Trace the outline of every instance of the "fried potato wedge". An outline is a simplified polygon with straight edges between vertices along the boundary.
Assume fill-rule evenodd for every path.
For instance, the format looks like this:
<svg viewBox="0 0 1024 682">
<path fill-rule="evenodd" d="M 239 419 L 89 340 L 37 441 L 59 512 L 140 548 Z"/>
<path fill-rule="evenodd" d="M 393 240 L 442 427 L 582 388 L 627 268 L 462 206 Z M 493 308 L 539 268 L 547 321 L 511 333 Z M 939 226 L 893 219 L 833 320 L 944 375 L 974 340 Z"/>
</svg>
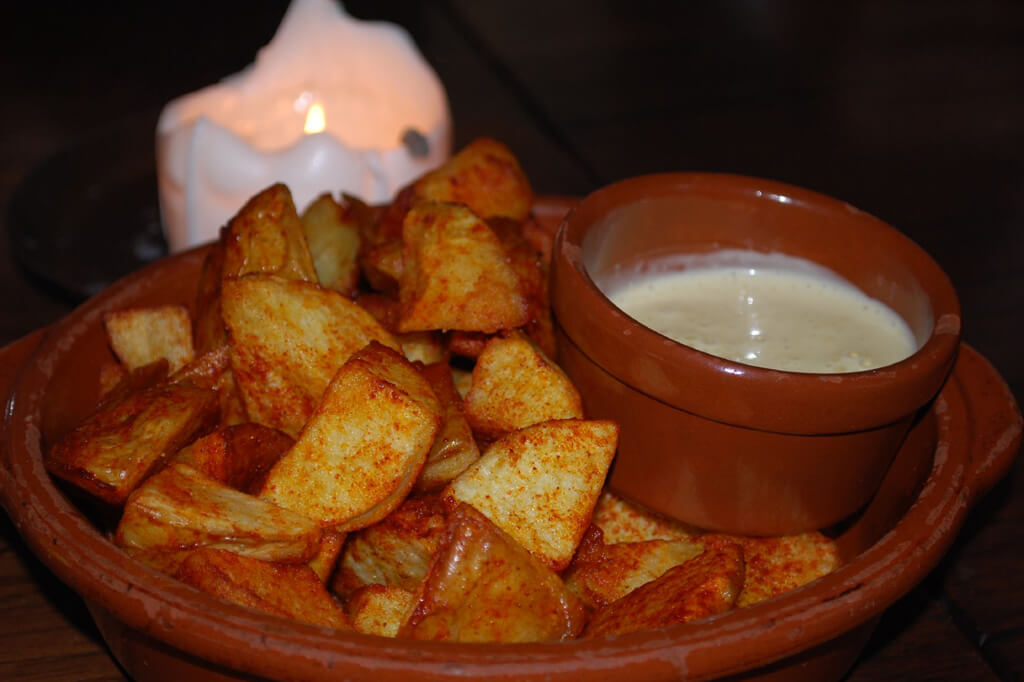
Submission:
<svg viewBox="0 0 1024 682">
<path fill-rule="evenodd" d="M 99 366 L 99 393 L 101 400 L 117 387 L 127 375 L 128 371 L 125 366 L 115 361 L 107 361 Z"/>
<path fill-rule="evenodd" d="M 397 586 L 373 584 L 362 588 L 350 597 L 346 605 L 348 617 L 354 629 L 361 633 L 387 637 L 396 637 L 400 628 L 406 621 L 416 603 L 414 593 Z"/>
<path fill-rule="evenodd" d="M 224 254 L 222 278 L 235 278 L 254 273 L 278 276 L 285 279 L 317 283 L 317 275 L 301 223 L 289 190 L 285 185 L 278 183 L 253 196 L 229 222 L 224 241 Z"/>
<path fill-rule="evenodd" d="M 100 401 L 96 412 L 103 410 L 106 406 L 121 402 L 137 392 L 152 388 L 164 382 L 167 378 L 168 363 L 166 359 L 161 359 L 147 365 L 142 366 L 130 371 L 117 362 L 113 364 L 121 370 L 104 369 L 108 366 L 100 367 Z M 119 379 L 111 385 L 114 380 L 116 374 L 120 375 Z M 109 376 L 104 378 L 104 372 Z"/>
<path fill-rule="evenodd" d="M 511 433 L 489 447 L 478 460 L 446 487 L 442 497 L 452 506 L 461 501 L 472 505 L 553 570 L 560 571 L 568 565 L 588 525 L 617 446 L 618 427 L 614 422 L 599 420 L 562 420 L 542 423 Z"/>
<path fill-rule="evenodd" d="M 319 552 L 307 563 L 325 585 L 332 577 L 345 544 L 347 534 L 328 529 L 323 531 Z"/>
<path fill-rule="evenodd" d="M 557 350 L 548 289 L 548 266 L 539 252 L 526 238 L 524 229 L 529 224 L 504 218 L 493 218 L 487 221 L 501 242 L 508 257 L 508 262 L 518 277 L 521 290 L 528 304 L 528 320 L 522 329 L 531 340 L 549 357 L 555 357 Z"/>
<path fill-rule="evenodd" d="M 122 399 L 106 403 L 95 413 L 57 442 L 46 455 L 46 466 L 51 473 L 114 505 L 122 504 L 132 491 L 183 446 L 212 429 L 219 415 L 218 397 L 215 392 L 183 384 L 165 384 L 130 393 Z"/>
<path fill-rule="evenodd" d="M 691 540 L 704 533 L 700 529 L 654 514 L 628 502 L 606 489 L 602 493 L 594 510 L 592 523 L 602 530 L 605 544 L 642 542 L 652 540 Z"/>
<path fill-rule="evenodd" d="M 177 579 L 224 600 L 263 612 L 311 624 L 347 631 L 351 630 L 343 609 L 334 600 L 312 569 L 304 565 L 292 565 L 264 561 L 210 548 L 204 548 L 191 552 L 181 565 L 176 575 Z"/>
<path fill-rule="evenodd" d="M 471 387 L 472 381 L 472 372 L 456 367 L 450 367 L 455 388 L 460 397 L 464 400 Z"/>
<path fill-rule="evenodd" d="M 378 521 L 397 507 L 410 491 L 422 468 L 441 423 L 441 408 L 428 383 L 412 365 L 397 352 L 378 343 L 371 343 L 346 362 L 330 383 L 320 404 L 292 448 L 271 470 L 261 495 L 276 503 L 304 514 L 340 531 L 356 530 Z"/>
<path fill-rule="evenodd" d="M 448 349 L 451 354 L 463 357 L 476 359 L 481 355 L 487 343 L 494 335 L 481 332 L 471 332 L 455 330 L 447 334 L 448 344 Z"/>
<path fill-rule="evenodd" d="M 602 637 L 643 630 L 650 630 L 701 619 L 729 610 L 735 605 L 744 580 L 744 566 L 742 550 L 734 543 L 723 543 L 718 546 L 709 546 L 701 556 L 669 569 L 660 577 L 639 587 L 622 598 L 607 605 L 593 614 L 582 636 L 586 638 Z"/>
<path fill-rule="evenodd" d="M 269 276 L 253 275 L 225 282 L 223 288 L 223 311 L 231 343 L 231 365 L 250 420 L 284 431 L 295 438 L 312 415 L 331 379 L 354 352 L 374 340 L 398 350 L 399 342 L 362 308 L 341 294 L 306 282 L 291 281 Z"/>
<path fill-rule="evenodd" d="M 249 421 L 230 363 L 230 348 L 224 343 L 199 356 L 190 363 L 178 371 L 170 378 L 171 382 L 191 384 L 201 388 L 209 388 L 217 391 L 220 401 L 220 423 L 222 427 L 246 423 Z"/>
<path fill-rule="evenodd" d="M 224 267 L 224 242 L 226 238 L 226 228 L 222 228 L 219 240 L 210 247 L 205 257 L 200 275 L 195 302 L 195 315 L 193 327 L 195 349 L 197 354 L 203 354 L 227 343 L 227 337 L 222 315 L 220 295 L 222 274 Z"/>
<path fill-rule="evenodd" d="M 319 197 L 305 209 L 300 219 L 317 276 L 322 286 L 350 296 L 356 292 L 360 274 L 357 259 L 360 247 L 359 227 L 355 219 L 349 216 L 345 208 L 334 200 L 329 193 Z"/>
<path fill-rule="evenodd" d="M 602 539 L 600 530 L 595 526 L 591 526 L 581 543 L 579 550 L 564 577 L 567 587 L 576 594 L 587 607 L 594 609 L 602 607 L 625 596 L 641 586 L 658 578 L 671 568 L 695 558 L 704 552 L 704 545 L 690 540 L 653 540 L 641 542 L 606 545 Z"/>
<path fill-rule="evenodd" d="M 529 642 L 570 639 L 578 634 L 584 624 L 584 609 L 574 595 L 567 590 L 559 577 L 476 510 L 467 505 L 459 505 L 454 511 L 441 546 L 417 596 L 416 605 L 406 625 L 398 633 L 415 639 L 469 642 Z"/>
<path fill-rule="evenodd" d="M 222 428 L 196 441 L 176 454 L 172 461 L 187 465 L 225 485 L 245 493 L 255 494 L 260 491 L 271 468 L 294 443 L 292 438 L 280 431 L 254 423 L 246 423 Z"/>
<path fill-rule="evenodd" d="M 472 384 L 465 401 L 465 414 L 474 432 L 485 439 L 492 440 L 512 431 L 545 421 L 564 419 L 578 419 L 583 417 L 582 401 L 579 392 L 562 370 L 536 347 L 521 332 L 512 332 L 503 337 L 495 337 L 489 341 L 473 369 Z"/>
<path fill-rule="evenodd" d="M 443 343 L 441 334 L 437 332 L 411 332 L 409 333 L 396 335 L 402 349 L 403 355 L 412 362 L 417 362 L 427 365 L 443 362 L 447 359 L 447 354 Z"/>
<path fill-rule="evenodd" d="M 400 279 L 404 270 L 403 244 L 399 233 L 397 237 L 365 248 L 360 252 L 358 260 L 359 266 L 371 288 L 388 296 L 395 296 L 399 294 Z"/>
<path fill-rule="evenodd" d="M 436 202 L 464 204 L 475 214 L 484 218 L 501 217 L 523 220 L 529 215 L 533 201 L 533 194 L 529 183 L 516 157 L 504 144 L 489 138 L 478 138 L 462 149 L 439 168 L 426 174 L 414 183 L 411 201 L 413 206 L 422 202 Z"/>
<path fill-rule="evenodd" d="M 172 383 L 187 383 L 201 388 L 214 389 L 218 387 L 221 376 L 224 372 L 229 371 L 230 363 L 229 350 L 225 344 L 197 356 L 190 362 L 179 369 L 169 378 Z"/>
<path fill-rule="evenodd" d="M 302 564 L 312 559 L 320 548 L 321 529 L 313 520 L 227 486 L 187 465 L 174 463 L 149 479 L 128 499 L 114 539 L 119 546 L 137 551 L 171 551 L 208 546 L 259 559 Z"/>
<path fill-rule="evenodd" d="M 393 333 L 397 332 L 398 321 L 400 314 L 400 304 L 396 298 L 377 293 L 364 293 L 359 294 L 355 301 L 363 308 L 388 331 Z"/>
<path fill-rule="evenodd" d="M 462 399 L 456 391 L 451 371 L 446 363 L 436 363 L 424 367 L 422 372 L 438 399 L 443 411 L 443 422 L 414 488 L 417 492 L 431 491 L 442 487 L 455 478 L 479 458 L 480 452 L 468 422 L 462 411 Z"/>
<path fill-rule="evenodd" d="M 446 525 L 446 508 L 435 495 L 419 498 L 408 498 L 397 509 L 377 523 L 350 535 L 332 583 L 332 591 L 345 597 L 367 585 L 389 585 L 415 591 L 426 575 L 430 560 L 440 544 Z"/>
<path fill-rule="evenodd" d="M 107 313 L 104 317 L 104 324 L 112 350 L 122 364 L 130 370 L 146 365 L 161 359 L 167 359 L 171 374 L 193 360 L 194 354 L 191 320 L 187 309 L 179 304 L 153 307 L 124 309 Z"/>
<path fill-rule="evenodd" d="M 364 210 L 360 210 L 364 218 L 360 223 L 361 227 L 361 234 L 364 244 L 378 245 L 391 240 L 400 239 L 402 230 L 402 224 L 406 215 L 413 204 L 414 198 L 414 186 L 410 184 L 399 191 L 391 202 L 371 221 L 366 220 L 371 214 Z"/>
<path fill-rule="evenodd" d="M 745 607 L 777 596 L 806 584 L 835 570 L 840 564 L 838 549 L 835 542 L 816 531 L 792 536 L 763 538 L 724 536 L 727 540 L 734 541 L 742 547 L 746 564 L 746 577 L 736 606 Z"/>
<path fill-rule="evenodd" d="M 401 312 L 398 328 L 403 332 L 452 329 L 489 332 L 521 326 L 529 320 L 529 307 L 515 272 L 510 266 L 500 241 L 488 225 L 462 205 L 429 203 L 416 206 L 406 216 L 402 230 L 403 266 L 399 281 Z"/>
</svg>

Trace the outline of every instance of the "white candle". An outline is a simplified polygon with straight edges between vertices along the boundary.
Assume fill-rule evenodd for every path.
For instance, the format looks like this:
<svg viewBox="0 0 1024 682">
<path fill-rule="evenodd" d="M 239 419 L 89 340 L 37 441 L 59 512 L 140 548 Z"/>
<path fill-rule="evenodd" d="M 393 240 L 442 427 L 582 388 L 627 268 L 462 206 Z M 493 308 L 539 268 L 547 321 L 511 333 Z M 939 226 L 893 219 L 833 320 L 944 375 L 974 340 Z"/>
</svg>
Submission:
<svg viewBox="0 0 1024 682">
<path fill-rule="evenodd" d="M 254 64 L 221 82 L 170 102 L 161 114 L 157 131 L 157 159 L 160 202 L 166 237 L 172 252 L 215 238 L 220 227 L 256 192 L 278 181 L 288 184 L 300 211 L 320 193 L 344 191 L 374 203 L 388 201 L 401 186 L 447 159 L 451 145 L 451 126 L 446 95 L 440 82 L 403 28 L 390 24 L 353 20 L 334 0 L 293 0 L 273 40 L 260 51 Z"/>
</svg>

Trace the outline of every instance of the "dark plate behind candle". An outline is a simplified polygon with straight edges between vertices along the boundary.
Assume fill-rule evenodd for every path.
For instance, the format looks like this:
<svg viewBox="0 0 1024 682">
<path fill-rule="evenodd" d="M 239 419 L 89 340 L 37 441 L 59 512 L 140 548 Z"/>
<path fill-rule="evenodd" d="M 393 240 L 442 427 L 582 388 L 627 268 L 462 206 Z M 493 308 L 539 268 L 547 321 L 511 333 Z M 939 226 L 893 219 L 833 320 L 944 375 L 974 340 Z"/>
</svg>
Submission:
<svg viewBox="0 0 1024 682">
<path fill-rule="evenodd" d="M 156 112 L 122 118 L 73 142 L 31 172 L 14 192 L 9 207 L 8 221 L 12 252 L 21 267 L 60 297 L 76 301 L 87 298 L 121 277 L 168 254 L 159 214 L 154 153 Z"/>
</svg>

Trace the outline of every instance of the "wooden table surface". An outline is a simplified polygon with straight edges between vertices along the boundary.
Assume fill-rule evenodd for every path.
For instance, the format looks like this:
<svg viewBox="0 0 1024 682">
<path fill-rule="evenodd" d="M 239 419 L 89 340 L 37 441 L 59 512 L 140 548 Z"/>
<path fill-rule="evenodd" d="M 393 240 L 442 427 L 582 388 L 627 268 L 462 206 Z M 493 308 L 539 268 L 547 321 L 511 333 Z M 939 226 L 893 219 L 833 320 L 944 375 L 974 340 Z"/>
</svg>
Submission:
<svg viewBox="0 0 1024 682">
<path fill-rule="evenodd" d="M 625 176 L 668 170 L 715 170 L 771 177 L 839 197 L 898 226 L 933 254 L 962 295 L 965 338 L 996 364 L 1020 399 L 1024 390 L 1024 5 L 1009 0 L 719 1 L 675 3 L 560 0 L 401 2 L 367 0 L 348 4 L 355 16 L 393 20 L 407 27 L 448 88 L 458 146 L 484 133 L 504 141 L 516 152 L 540 193 L 580 194 Z M 9 10 L 5 40 L 0 42 L 3 95 L 0 122 L 0 220 L 7 222 L 11 193 L 47 159 L 108 122 L 126 116 L 153 116 L 164 102 L 241 69 L 271 36 L 285 8 L 282 2 L 130 3 L 106 15 L 100 3 L 49 3 Z M 927 580 L 888 612 L 849 680 L 1024 680 L 1024 466 L 1019 465 L 973 512 L 952 551 Z M 0 680 L 122 679 L 79 600 L 29 553 L 6 516 L 0 517 Z M 6 239 L 0 241 L 0 345 L 66 315 L 73 305 L 17 266 Z M 97 175 L 127 160 L 112 153 L 95 159 Z"/>
</svg>

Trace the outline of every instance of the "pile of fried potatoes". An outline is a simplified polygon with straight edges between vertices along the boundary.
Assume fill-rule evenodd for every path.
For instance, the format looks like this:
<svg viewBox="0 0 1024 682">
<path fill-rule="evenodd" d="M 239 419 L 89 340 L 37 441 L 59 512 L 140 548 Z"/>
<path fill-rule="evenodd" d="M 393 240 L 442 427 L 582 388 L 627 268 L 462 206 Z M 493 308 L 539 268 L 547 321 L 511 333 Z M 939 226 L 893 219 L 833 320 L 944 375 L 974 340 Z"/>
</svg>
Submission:
<svg viewBox="0 0 1024 682">
<path fill-rule="evenodd" d="M 773 597 L 830 572 L 838 563 L 835 544 L 818 532 L 783 538 L 747 538 L 708 533 L 657 517 L 603 489 L 619 438 L 615 422 L 586 419 L 578 391 L 557 365 L 546 287 L 550 235 L 531 219 L 532 191 L 515 157 L 501 143 L 481 138 L 401 192 L 389 207 L 371 207 L 352 197 L 321 196 L 299 216 L 286 186 L 276 184 L 253 197 L 227 225 L 205 259 L 194 305 L 135 308 L 109 313 L 104 324 L 116 360 L 100 368 L 101 400 L 94 413 L 50 448 L 45 461 L 50 473 L 88 492 L 120 514 L 113 541 L 134 558 L 197 588 L 249 608 L 339 630 L 430 640 L 513 642 L 599 637 L 693 621 Z"/>
</svg>

